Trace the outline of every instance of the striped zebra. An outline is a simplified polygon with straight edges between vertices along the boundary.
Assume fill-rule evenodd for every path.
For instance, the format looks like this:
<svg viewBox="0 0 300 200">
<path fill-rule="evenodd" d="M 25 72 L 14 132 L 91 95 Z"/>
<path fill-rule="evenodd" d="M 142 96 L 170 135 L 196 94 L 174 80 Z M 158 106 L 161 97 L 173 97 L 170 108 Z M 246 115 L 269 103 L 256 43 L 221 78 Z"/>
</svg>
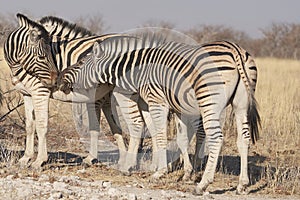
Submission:
<svg viewBox="0 0 300 200">
<path fill-rule="evenodd" d="M 250 55 L 236 44 L 224 41 L 206 44 L 201 46 L 195 46 L 174 42 L 163 42 L 157 41 L 155 36 L 142 38 L 138 37 L 124 37 L 110 38 L 94 45 L 93 53 L 86 60 L 84 65 L 71 67 L 64 71 L 62 78 L 59 82 L 60 89 L 64 91 L 74 86 L 87 88 L 96 83 L 107 83 L 115 85 L 117 89 L 114 93 L 117 99 L 132 101 L 130 98 L 132 93 L 137 93 L 147 102 L 156 134 L 158 152 L 160 153 L 158 165 L 159 171 L 155 173 L 153 177 L 158 177 L 167 171 L 166 136 L 166 126 L 168 109 L 172 109 L 185 122 L 198 117 L 198 121 L 202 121 L 208 148 L 208 161 L 201 181 L 197 184 L 196 193 L 203 194 L 208 186 L 213 180 L 218 158 L 223 140 L 223 136 L 220 121 L 220 115 L 227 105 L 231 104 L 235 114 L 238 134 L 237 144 L 241 159 L 241 171 L 237 193 L 245 193 L 246 188 L 249 183 L 247 162 L 248 148 L 251 139 L 254 144 L 259 136 L 258 131 L 260 119 L 254 94 L 256 82 L 257 70 L 254 61 Z M 131 129 L 138 137 L 139 123 L 134 124 L 134 118 Z M 197 131 L 201 125 L 197 123 L 193 129 Z M 126 104 L 123 109 L 130 111 L 130 107 L 126 108 Z"/>
<path fill-rule="evenodd" d="M 47 161 L 47 153 L 46 140 L 45 136 L 47 131 L 48 119 L 49 100 L 50 92 L 49 88 L 56 82 L 57 76 L 57 70 L 51 54 L 49 52 L 51 51 L 50 44 L 51 40 L 47 32 L 44 27 L 30 20 L 26 17 L 20 14 L 16 14 L 19 22 L 19 28 L 10 33 L 4 45 L 4 56 L 8 65 L 11 69 L 12 81 L 16 88 L 22 92 L 24 100 L 26 119 L 26 130 L 27 134 L 26 139 L 26 147 L 24 156 L 19 160 L 22 166 L 27 165 L 28 161 L 34 156 L 34 133 L 37 132 L 38 140 L 38 154 L 36 159 L 31 165 L 36 168 L 40 166 L 43 162 Z"/>
<path fill-rule="evenodd" d="M 23 93 L 26 119 L 26 134 L 27 132 L 25 154 L 19 161 L 22 166 L 27 166 L 29 162 L 34 156 L 34 133 L 37 132 L 39 141 L 38 154 L 36 161 L 32 163 L 31 167 L 40 168 L 43 162 L 47 161 L 47 152 L 45 135 L 47 131 L 48 121 L 49 97 L 56 99 L 56 96 L 51 96 L 51 86 L 55 85 L 57 74 L 68 64 L 72 64 L 86 55 L 90 50 L 96 40 L 102 40 L 109 37 L 113 37 L 116 35 L 91 36 L 91 33 L 84 29 L 75 26 L 57 18 L 56 28 L 56 32 L 52 30 L 50 36 L 47 29 L 52 28 L 51 19 L 54 24 L 55 18 L 48 17 L 42 19 L 40 23 L 36 23 L 25 16 L 21 14 L 16 14 L 19 21 L 20 27 L 9 35 L 4 46 L 4 52 L 5 58 L 12 71 L 12 81 L 16 89 Z M 92 114 L 97 113 L 100 107 L 108 103 L 107 99 L 94 102 L 93 95 L 98 94 L 98 99 L 100 99 L 112 89 L 109 85 L 102 84 L 97 93 L 93 92 L 85 93 L 84 91 L 80 94 L 73 95 L 59 99 L 65 101 L 89 102 L 87 105 L 89 117 L 89 126 L 92 140 L 94 144 L 91 145 L 92 148 L 86 160 L 89 164 L 96 157 L 97 149 L 97 140 L 94 138 L 98 136 L 99 122 L 94 120 L 98 118 Z M 103 109 L 113 133 L 120 133 L 121 131 L 112 119 L 109 109 Z M 122 136 L 116 136 L 118 142 L 125 147 Z M 62 28 L 64 24 L 66 28 Z"/>
</svg>

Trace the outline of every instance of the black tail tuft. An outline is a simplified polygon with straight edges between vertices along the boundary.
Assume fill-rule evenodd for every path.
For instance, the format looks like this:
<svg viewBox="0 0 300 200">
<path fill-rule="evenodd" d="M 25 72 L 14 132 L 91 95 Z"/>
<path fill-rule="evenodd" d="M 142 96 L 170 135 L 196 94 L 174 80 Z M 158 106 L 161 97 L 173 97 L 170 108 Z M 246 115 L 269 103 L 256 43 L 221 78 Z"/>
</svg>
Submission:
<svg viewBox="0 0 300 200">
<path fill-rule="evenodd" d="M 247 115 L 250 129 L 250 133 L 253 144 L 259 139 L 259 129 L 261 125 L 261 121 L 258 110 L 258 106 L 257 101 L 256 101 L 253 93 L 251 93 L 250 98 L 250 104 L 248 108 Z"/>
</svg>

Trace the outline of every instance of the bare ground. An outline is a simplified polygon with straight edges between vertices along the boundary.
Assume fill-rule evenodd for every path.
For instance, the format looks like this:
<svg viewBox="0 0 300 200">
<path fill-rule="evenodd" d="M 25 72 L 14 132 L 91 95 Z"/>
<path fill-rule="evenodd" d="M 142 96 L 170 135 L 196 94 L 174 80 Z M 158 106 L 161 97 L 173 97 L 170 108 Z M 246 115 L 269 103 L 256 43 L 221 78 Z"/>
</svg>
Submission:
<svg viewBox="0 0 300 200">
<path fill-rule="evenodd" d="M 221 155 L 219 159 L 218 169 L 214 183 L 209 186 L 208 190 L 211 194 L 203 196 L 194 196 L 194 189 L 197 183 L 201 180 L 202 169 L 194 174 L 191 181 L 187 182 L 182 181 L 183 171 L 180 169 L 174 169 L 159 180 L 155 182 L 151 181 L 151 172 L 144 170 L 149 161 L 146 153 L 142 149 L 139 157 L 140 169 L 135 172 L 130 176 L 125 176 L 118 171 L 116 166 L 116 162 L 118 158 L 118 152 L 111 148 L 101 146 L 101 144 L 113 144 L 113 140 L 109 135 L 105 138 L 106 142 L 100 141 L 100 146 L 99 159 L 103 162 L 90 166 L 83 165 L 81 155 L 84 155 L 84 147 L 79 141 L 79 137 L 77 133 L 73 131 L 65 131 L 64 135 L 50 124 L 50 128 L 51 134 L 48 134 L 49 160 L 43 167 L 43 171 L 37 171 L 30 169 L 21 169 L 16 162 L 23 153 L 25 134 L 18 134 L 25 131 L 16 126 L 8 126 L 1 123 L 1 138 L 0 142 L 1 146 L 0 189 L 0 199 L 167 199 L 251 199 L 255 200 L 266 199 L 300 199 L 299 196 L 285 194 L 280 192 L 280 187 L 275 192 L 270 188 L 267 179 L 262 175 L 267 169 L 263 166 L 267 158 L 252 152 L 249 158 L 249 171 L 251 183 L 249 187 L 249 194 L 245 196 L 240 196 L 235 194 L 235 190 L 238 182 L 239 168 L 239 157 L 235 155 Z M 177 168 L 181 166 L 174 164 Z"/>
</svg>

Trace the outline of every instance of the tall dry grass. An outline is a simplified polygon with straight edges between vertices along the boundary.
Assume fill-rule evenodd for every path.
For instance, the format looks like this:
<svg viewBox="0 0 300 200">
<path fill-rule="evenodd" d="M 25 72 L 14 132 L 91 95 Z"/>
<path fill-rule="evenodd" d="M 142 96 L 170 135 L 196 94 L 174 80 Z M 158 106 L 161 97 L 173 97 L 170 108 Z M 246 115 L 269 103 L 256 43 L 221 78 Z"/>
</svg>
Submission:
<svg viewBox="0 0 300 200">
<path fill-rule="evenodd" d="M 274 192 L 280 192 L 290 194 L 299 193 L 300 189 L 300 62 L 295 60 L 286 60 L 270 58 L 260 58 L 256 60 L 258 71 L 258 81 L 256 95 L 257 100 L 260 106 L 260 112 L 262 121 L 261 138 L 258 142 L 256 147 L 256 151 L 268 158 L 267 159 L 265 164 L 266 168 L 266 173 L 262 175 L 267 179 L 268 185 Z"/>
</svg>

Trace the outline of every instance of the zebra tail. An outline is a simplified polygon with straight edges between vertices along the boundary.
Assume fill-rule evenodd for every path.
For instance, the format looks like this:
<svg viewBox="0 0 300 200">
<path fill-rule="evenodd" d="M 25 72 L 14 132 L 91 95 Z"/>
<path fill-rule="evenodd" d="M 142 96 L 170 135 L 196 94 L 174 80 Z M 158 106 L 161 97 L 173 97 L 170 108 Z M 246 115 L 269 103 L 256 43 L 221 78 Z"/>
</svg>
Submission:
<svg viewBox="0 0 300 200">
<path fill-rule="evenodd" d="M 247 112 L 247 116 L 249 124 L 250 130 L 250 134 L 252 141 L 252 142 L 254 145 L 259 138 L 259 128 L 261 125 L 261 121 L 260 116 L 258 110 L 258 105 L 256 99 L 255 100 L 253 89 L 250 93 L 249 98 L 249 104 Z"/>
<path fill-rule="evenodd" d="M 234 44 L 232 44 L 237 54 L 236 59 L 237 66 L 240 76 L 244 83 L 248 94 L 248 99 L 249 103 L 247 111 L 247 119 L 249 124 L 250 130 L 250 136 L 253 144 L 257 143 L 256 142 L 259 138 L 259 128 L 261 125 L 261 121 L 260 116 L 258 110 L 258 104 L 255 98 L 254 93 L 255 89 L 253 84 L 250 83 L 249 75 L 246 70 L 247 66 L 245 66 L 246 63 L 248 59 L 251 59 L 250 55 L 246 52 L 248 54 L 244 60 L 242 55 L 241 53 L 241 49 L 238 45 Z"/>
</svg>

